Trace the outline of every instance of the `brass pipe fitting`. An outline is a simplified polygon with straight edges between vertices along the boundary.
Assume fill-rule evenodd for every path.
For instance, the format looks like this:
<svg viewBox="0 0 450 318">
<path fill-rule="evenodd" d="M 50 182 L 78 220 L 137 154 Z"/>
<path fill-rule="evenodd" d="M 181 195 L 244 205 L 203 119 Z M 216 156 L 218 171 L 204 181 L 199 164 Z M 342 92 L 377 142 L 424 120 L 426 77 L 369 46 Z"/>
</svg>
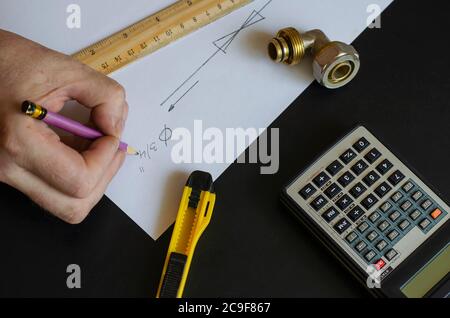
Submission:
<svg viewBox="0 0 450 318">
<path fill-rule="evenodd" d="M 342 42 L 332 41 L 320 30 L 313 30 L 303 33 L 298 32 L 295 28 L 286 28 L 279 31 L 276 36 L 271 41 L 268 46 L 268 53 L 271 59 L 277 63 L 284 63 L 290 65 L 295 65 L 300 63 L 307 53 L 313 56 L 313 70 L 315 79 L 322 85 L 328 88 L 333 89 L 341 87 L 347 84 L 355 77 L 359 70 L 360 66 L 360 61 L 358 52 L 352 46 Z"/>
</svg>

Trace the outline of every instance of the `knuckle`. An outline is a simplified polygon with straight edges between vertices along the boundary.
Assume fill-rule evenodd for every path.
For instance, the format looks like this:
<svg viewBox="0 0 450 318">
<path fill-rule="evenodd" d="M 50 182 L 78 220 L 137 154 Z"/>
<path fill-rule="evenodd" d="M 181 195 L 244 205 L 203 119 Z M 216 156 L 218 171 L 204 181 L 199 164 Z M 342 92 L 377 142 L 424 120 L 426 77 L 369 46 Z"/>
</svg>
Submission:
<svg viewBox="0 0 450 318">
<path fill-rule="evenodd" d="M 90 177 L 76 176 L 73 180 L 73 184 L 71 194 L 73 196 L 80 199 L 83 199 L 89 196 L 93 190 L 95 186 L 95 183 L 92 177 Z"/>
<path fill-rule="evenodd" d="M 124 87 L 120 84 L 119 83 L 114 81 L 112 87 L 112 95 L 114 99 L 117 99 L 122 101 L 125 100 L 126 96 L 126 92 Z"/>
<path fill-rule="evenodd" d="M 75 225 L 82 223 L 86 218 L 89 215 L 90 209 L 85 203 L 80 202 L 76 202 L 70 203 L 66 209 L 64 216 L 62 219 L 66 222 L 70 224 Z"/>
<path fill-rule="evenodd" d="M 65 188 L 67 194 L 74 198 L 81 199 L 88 197 L 93 189 L 93 179 L 90 174 L 82 162 L 81 164 L 71 167 L 66 167 L 66 170 L 64 180 L 60 181 L 65 183 L 69 186 Z"/>
</svg>

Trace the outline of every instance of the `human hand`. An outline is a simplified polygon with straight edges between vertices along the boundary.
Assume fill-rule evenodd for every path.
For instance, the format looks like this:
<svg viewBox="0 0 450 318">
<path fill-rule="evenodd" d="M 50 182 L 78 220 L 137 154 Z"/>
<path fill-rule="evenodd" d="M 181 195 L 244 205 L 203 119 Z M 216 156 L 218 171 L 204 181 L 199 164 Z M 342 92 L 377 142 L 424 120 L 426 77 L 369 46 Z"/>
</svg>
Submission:
<svg viewBox="0 0 450 318">
<path fill-rule="evenodd" d="M 74 224 L 81 223 L 101 198 L 107 186 L 124 161 L 125 153 L 118 151 L 119 141 L 128 112 L 124 89 L 116 82 L 67 56 L 48 49 L 12 33 L 0 30 L 0 180 L 24 193 L 40 206 L 68 223 Z M 95 140 L 86 150 L 78 152 L 61 141 L 60 137 L 43 122 L 24 116 L 20 111 L 20 105 L 26 99 L 42 105 L 50 111 L 59 112 L 66 101 L 75 100 L 91 109 L 91 122 L 107 136 Z"/>
</svg>

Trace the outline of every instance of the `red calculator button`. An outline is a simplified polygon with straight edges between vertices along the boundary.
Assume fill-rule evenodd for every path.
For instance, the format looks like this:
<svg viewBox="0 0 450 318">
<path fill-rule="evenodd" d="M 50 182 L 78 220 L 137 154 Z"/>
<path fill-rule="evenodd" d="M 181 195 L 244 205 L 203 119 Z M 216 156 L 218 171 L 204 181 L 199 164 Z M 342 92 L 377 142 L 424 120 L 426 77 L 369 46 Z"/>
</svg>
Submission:
<svg viewBox="0 0 450 318">
<path fill-rule="evenodd" d="M 374 264 L 377 270 L 381 270 L 386 264 L 384 260 L 382 259 L 380 259 Z"/>
</svg>

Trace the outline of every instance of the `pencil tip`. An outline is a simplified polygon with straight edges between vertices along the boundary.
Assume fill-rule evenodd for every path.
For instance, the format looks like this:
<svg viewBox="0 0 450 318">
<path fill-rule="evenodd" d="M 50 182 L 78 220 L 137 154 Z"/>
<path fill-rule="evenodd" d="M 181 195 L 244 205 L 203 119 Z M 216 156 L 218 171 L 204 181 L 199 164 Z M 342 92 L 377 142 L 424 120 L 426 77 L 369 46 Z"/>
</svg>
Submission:
<svg viewBox="0 0 450 318">
<path fill-rule="evenodd" d="M 133 155 L 138 156 L 139 154 L 139 152 L 132 147 L 128 146 L 127 152 L 129 155 Z"/>
</svg>

